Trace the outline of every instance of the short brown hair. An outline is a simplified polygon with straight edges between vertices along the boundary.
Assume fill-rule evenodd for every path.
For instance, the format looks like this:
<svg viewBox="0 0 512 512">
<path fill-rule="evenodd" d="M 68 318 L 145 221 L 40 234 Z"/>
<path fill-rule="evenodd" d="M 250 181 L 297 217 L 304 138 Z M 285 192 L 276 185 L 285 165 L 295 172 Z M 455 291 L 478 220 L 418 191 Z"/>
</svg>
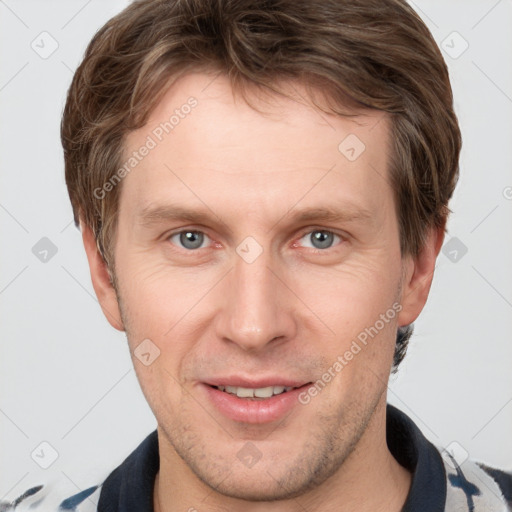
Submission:
<svg viewBox="0 0 512 512">
<path fill-rule="evenodd" d="M 93 230 L 100 250 L 108 265 L 113 265 L 114 244 L 121 183 L 101 199 L 94 192 L 114 176 L 120 165 L 125 137 L 130 131 L 142 127 L 169 85 L 186 72 L 206 68 L 225 73 L 237 89 L 252 84 L 272 91 L 281 79 L 290 79 L 323 90 L 332 100 L 331 112 L 341 114 L 348 103 L 389 113 L 391 121 L 391 153 L 389 157 L 389 180 L 394 189 L 402 253 L 415 255 L 422 248 L 428 228 L 444 226 L 449 211 L 448 204 L 458 177 L 458 164 L 461 141 L 446 64 L 429 30 L 405 0 L 137 0 L 103 26 L 91 41 L 69 89 L 61 126 L 61 135 L 65 158 L 65 174 L 76 225 L 80 219 Z M 397 342 L 396 366 L 402 359 Z"/>
</svg>

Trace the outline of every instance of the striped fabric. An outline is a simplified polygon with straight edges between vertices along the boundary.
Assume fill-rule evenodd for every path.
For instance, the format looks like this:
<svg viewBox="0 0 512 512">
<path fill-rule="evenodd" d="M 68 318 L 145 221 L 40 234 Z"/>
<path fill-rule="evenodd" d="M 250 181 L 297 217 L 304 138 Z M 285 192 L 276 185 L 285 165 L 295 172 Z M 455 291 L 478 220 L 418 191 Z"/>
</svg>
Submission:
<svg viewBox="0 0 512 512">
<path fill-rule="evenodd" d="M 0 512 L 96 512 L 101 486 L 97 485 L 74 494 L 61 482 L 54 482 L 44 485 L 39 485 L 29 488 L 18 497 L 10 502 L 4 501 L 0 501 Z"/>
</svg>

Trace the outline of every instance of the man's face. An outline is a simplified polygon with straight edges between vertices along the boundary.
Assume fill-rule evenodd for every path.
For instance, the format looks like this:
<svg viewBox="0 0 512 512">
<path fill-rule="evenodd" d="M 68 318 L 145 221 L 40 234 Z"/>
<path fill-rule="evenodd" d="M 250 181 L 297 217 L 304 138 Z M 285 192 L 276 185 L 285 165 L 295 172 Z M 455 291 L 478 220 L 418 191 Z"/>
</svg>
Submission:
<svg viewBox="0 0 512 512">
<path fill-rule="evenodd" d="M 202 481 L 225 494 L 246 499 L 267 500 L 297 495 L 329 478 L 351 454 L 356 445 L 370 449 L 377 410 L 382 410 L 400 314 L 402 263 L 393 194 L 388 181 L 389 120 L 373 110 L 357 117 L 328 116 L 301 102 L 274 96 L 264 101 L 252 94 L 252 104 L 267 113 L 259 113 L 233 94 L 227 78 L 191 73 L 174 85 L 152 113 L 147 124 L 127 137 L 125 154 L 127 159 L 143 145 L 154 145 L 123 180 L 115 253 L 116 273 L 122 318 L 140 385 L 158 421 L 161 453 L 175 464 L 184 462 Z M 145 339 L 143 361 L 147 363 L 160 351 L 160 356 L 147 366 L 132 354 Z M 179 118 L 168 133 L 157 128 L 174 114 Z M 192 96 L 197 102 L 192 108 L 182 108 Z M 296 83 L 297 98 L 306 94 Z"/>
</svg>

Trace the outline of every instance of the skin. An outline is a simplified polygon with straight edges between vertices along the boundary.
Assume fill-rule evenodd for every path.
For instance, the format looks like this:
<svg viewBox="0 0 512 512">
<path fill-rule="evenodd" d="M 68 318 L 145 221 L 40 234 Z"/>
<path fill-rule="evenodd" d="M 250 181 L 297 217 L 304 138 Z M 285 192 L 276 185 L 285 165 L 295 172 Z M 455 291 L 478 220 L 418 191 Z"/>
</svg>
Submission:
<svg viewBox="0 0 512 512">
<path fill-rule="evenodd" d="M 251 91 L 251 103 L 265 113 L 252 109 L 231 88 L 228 79 L 195 72 L 180 79 L 164 96 L 143 128 L 130 133 L 125 143 L 126 156 L 141 146 L 154 128 L 194 95 L 199 104 L 123 180 L 115 247 L 116 294 L 89 227 L 81 226 L 93 284 L 105 315 L 116 330 L 125 330 L 139 382 L 158 423 L 160 468 L 154 490 L 155 510 L 307 511 L 399 511 L 410 488 L 411 475 L 390 455 L 385 438 L 386 391 L 393 355 L 397 327 L 414 322 L 426 302 L 444 229 L 430 229 L 424 249 L 415 257 L 401 255 L 393 192 L 388 183 L 389 118 L 371 109 L 351 118 L 324 114 L 311 106 L 300 84 L 287 84 L 295 100 Z M 199 384 L 208 377 L 235 375 L 247 377 L 275 375 L 315 383 L 363 330 L 373 325 L 394 303 L 402 305 L 399 313 L 306 405 L 298 404 L 279 421 L 256 425 L 233 421 L 218 412 Z M 141 219 L 144 208 L 169 204 L 206 213 L 202 222 L 164 218 L 148 224 Z M 342 219 L 293 220 L 298 211 L 328 206 L 346 214 Z M 348 134 L 356 134 L 367 147 L 355 161 L 349 161 L 337 148 Z M 134 356 L 134 350 L 147 337 L 160 349 L 160 356 L 147 367 Z M 235 250 L 250 235 L 264 251 L 249 264 Z M 196 230 L 205 234 L 201 248 L 192 250 L 180 242 L 179 230 Z M 262 456 L 250 469 L 241 463 L 236 454 L 250 441 Z M 329 247 L 315 248 L 313 235 L 319 231 L 333 241 Z"/>
</svg>

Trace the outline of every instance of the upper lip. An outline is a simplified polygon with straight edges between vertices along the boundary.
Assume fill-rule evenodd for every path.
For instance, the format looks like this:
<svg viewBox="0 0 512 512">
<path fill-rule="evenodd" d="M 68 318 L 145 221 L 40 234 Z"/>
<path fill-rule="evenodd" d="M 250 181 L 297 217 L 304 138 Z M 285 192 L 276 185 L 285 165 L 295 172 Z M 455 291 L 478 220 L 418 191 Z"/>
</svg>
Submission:
<svg viewBox="0 0 512 512">
<path fill-rule="evenodd" d="M 227 376 L 225 377 L 217 377 L 205 380 L 203 380 L 203 383 L 211 386 L 228 386 L 248 388 L 258 389 L 273 386 L 293 387 L 294 388 L 300 387 L 308 383 L 308 381 L 284 378 L 281 376 L 273 376 L 261 377 L 257 379 L 238 376 Z"/>
</svg>

